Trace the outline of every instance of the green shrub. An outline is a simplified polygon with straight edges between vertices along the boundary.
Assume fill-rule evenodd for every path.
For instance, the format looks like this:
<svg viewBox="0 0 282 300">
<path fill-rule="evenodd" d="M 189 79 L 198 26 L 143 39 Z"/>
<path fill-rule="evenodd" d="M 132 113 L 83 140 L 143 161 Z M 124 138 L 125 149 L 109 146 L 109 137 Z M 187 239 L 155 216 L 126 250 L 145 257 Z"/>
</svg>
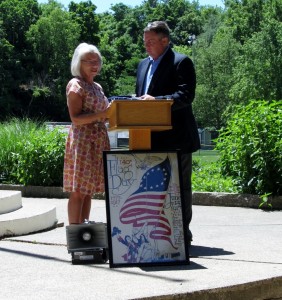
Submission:
<svg viewBox="0 0 282 300">
<path fill-rule="evenodd" d="M 195 192 L 225 192 L 234 193 L 238 192 L 238 191 L 231 178 L 226 176 L 222 176 L 220 172 L 220 167 L 218 162 L 207 162 L 197 158 L 193 158 L 193 162 L 192 166 L 193 170 L 192 175 L 192 190 Z"/>
<path fill-rule="evenodd" d="M 18 153 L 20 146 L 18 143 L 20 141 L 24 141 L 29 140 L 30 131 L 31 132 L 39 127 L 43 123 L 37 122 L 33 122 L 28 119 L 24 119 L 20 120 L 16 118 L 12 118 L 7 122 L 0 123 L 0 182 L 6 182 L 13 183 L 14 179 L 11 173 L 11 171 L 14 166 L 13 153 Z"/>
<path fill-rule="evenodd" d="M 3 130 L 3 126 L 10 132 L 13 137 L 13 142 L 9 142 L 10 146 L 4 149 L 8 152 L 1 151 L 0 166 L 3 171 L 2 164 L 5 164 L 5 172 L 1 172 L 2 182 L 7 183 L 28 185 L 47 186 L 62 186 L 63 172 L 63 165 L 65 141 L 66 135 L 57 129 L 50 130 L 42 123 L 34 123 L 28 120 L 14 120 L 6 124 L 2 125 L 0 129 L 0 135 Z M 12 133 L 13 128 L 15 128 L 15 122 L 20 130 L 18 130 L 19 135 L 17 137 L 16 133 Z M 4 158 L 8 158 L 8 162 L 4 162 Z"/>
<path fill-rule="evenodd" d="M 269 102 L 261 100 L 259 101 L 252 101 L 246 106 L 240 105 L 236 106 L 234 112 L 227 114 L 227 126 L 221 130 L 217 143 L 216 149 L 220 151 L 220 161 L 223 175 L 232 176 L 241 192 L 246 193 L 262 195 L 270 194 L 275 195 L 282 195 L 282 101 L 277 101 Z"/>
</svg>

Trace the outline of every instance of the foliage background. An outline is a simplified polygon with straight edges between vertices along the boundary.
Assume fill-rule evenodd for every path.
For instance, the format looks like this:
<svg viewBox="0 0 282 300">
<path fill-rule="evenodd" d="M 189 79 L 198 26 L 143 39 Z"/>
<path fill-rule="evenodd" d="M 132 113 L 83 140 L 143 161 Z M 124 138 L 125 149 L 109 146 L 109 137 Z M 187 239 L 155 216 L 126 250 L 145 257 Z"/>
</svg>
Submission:
<svg viewBox="0 0 282 300">
<path fill-rule="evenodd" d="M 36 118 L 43 117 L 51 121 L 69 121 L 65 96 L 65 87 L 70 78 L 70 59 L 75 48 L 81 41 L 96 44 L 103 55 L 103 66 L 101 74 L 97 79 L 102 85 L 107 96 L 120 95 L 130 95 L 134 93 L 135 73 L 139 60 L 146 56 L 143 45 L 143 29 L 147 23 L 157 19 L 167 21 L 172 31 L 171 38 L 175 49 L 188 55 L 193 59 L 196 69 L 198 84 L 194 104 L 194 111 L 200 128 L 213 127 L 219 130 L 226 122 L 222 115 L 227 107 L 236 104 L 248 103 L 250 99 L 263 99 L 269 101 L 282 99 L 282 24 L 282 2 L 278 0 L 224 0 L 225 9 L 209 6 L 200 6 L 197 1 L 177 0 L 149 0 L 136 7 L 130 7 L 121 3 L 112 5 L 110 11 L 103 13 L 96 13 L 96 7 L 91 1 L 71 2 L 67 8 L 54 0 L 49 0 L 47 4 L 40 4 L 35 0 L 0 0 L 0 119 L 5 120 L 11 116 Z"/>
<path fill-rule="evenodd" d="M 133 8 L 120 3 L 112 6 L 110 11 L 100 14 L 96 13 L 96 7 L 91 1 L 71 2 L 67 8 L 54 0 L 49 0 L 47 4 L 38 4 L 37 0 L 0 0 L 0 121 L 9 121 L 14 117 L 22 119 L 37 120 L 41 118 L 47 121 L 69 121 L 66 103 L 65 88 L 71 77 L 70 70 L 70 62 L 74 50 L 79 43 L 86 42 L 97 45 L 103 55 L 103 68 L 96 80 L 103 86 L 106 96 L 121 95 L 130 95 L 134 93 L 135 75 L 138 63 L 146 54 L 143 45 L 143 29 L 147 23 L 156 20 L 166 20 L 172 30 L 171 38 L 174 49 L 191 57 L 195 65 L 197 77 L 197 89 L 193 108 L 199 127 L 220 130 L 221 134 L 218 144 L 222 155 L 221 170 L 225 176 L 233 176 L 231 181 L 215 186 L 212 180 L 210 189 L 233 189 L 234 185 L 242 191 L 248 191 L 258 193 L 281 193 L 281 110 L 282 88 L 282 0 L 224 0 L 224 9 L 211 6 L 200 6 L 198 1 L 176 0 L 148 0 Z M 21 148 L 35 160 L 37 156 L 32 152 L 38 149 L 43 158 L 48 156 L 40 146 L 42 142 L 55 159 L 62 161 L 62 157 L 56 152 L 56 145 L 51 143 L 53 138 L 59 146 L 61 141 L 56 140 L 57 136 L 44 138 L 37 135 L 31 127 L 31 139 L 37 147 L 28 143 L 14 144 L 2 136 L 0 152 L 1 180 L 8 174 L 15 176 L 19 170 L 30 166 L 20 162 L 28 162 L 30 157 L 19 156 Z M 6 162 L 3 150 L 9 146 L 15 152 Z M 209 165 L 204 176 L 209 178 L 219 166 Z M 5 169 L 17 165 L 17 169 L 10 173 Z M 270 187 L 273 174 L 276 174 L 274 185 Z M 203 168 L 198 163 L 194 163 L 195 170 Z M 28 184 L 28 178 L 20 178 L 24 184 Z M 262 105 L 256 105 L 254 101 L 263 101 Z M 14 130 L 18 132 L 15 123 Z"/>
</svg>

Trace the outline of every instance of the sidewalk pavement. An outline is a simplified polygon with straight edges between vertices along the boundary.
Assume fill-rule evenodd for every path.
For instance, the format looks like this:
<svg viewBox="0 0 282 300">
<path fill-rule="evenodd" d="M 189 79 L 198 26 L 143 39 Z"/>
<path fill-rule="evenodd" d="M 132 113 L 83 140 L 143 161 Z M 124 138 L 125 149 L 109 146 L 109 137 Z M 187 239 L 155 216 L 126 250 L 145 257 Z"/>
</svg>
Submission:
<svg viewBox="0 0 282 300">
<path fill-rule="evenodd" d="M 73 265 L 66 246 L 67 206 L 67 199 L 23 198 L 23 203 L 46 202 L 56 206 L 58 224 L 63 226 L 46 232 L 4 239 L 0 240 L 0 299 L 16 300 L 21 299 L 69 299 L 97 300 L 138 299 L 159 299 L 163 300 L 178 299 L 198 299 L 202 300 L 233 299 L 247 300 L 262 299 L 282 299 L 282 211 L 272 211 L 268 212 L 256 209 L 232 207 L 206 206 L 193 205 L 193 219 L 190 227 L 194 237 L 190 251 L 190 265 L 180 266 L 173 266 L 114 268 L 110 268 L 108 263 L 102 264 Z M 106 222 L 105 200 L 93 200 L 90 219 L 97 222 Z"/>
</svg>

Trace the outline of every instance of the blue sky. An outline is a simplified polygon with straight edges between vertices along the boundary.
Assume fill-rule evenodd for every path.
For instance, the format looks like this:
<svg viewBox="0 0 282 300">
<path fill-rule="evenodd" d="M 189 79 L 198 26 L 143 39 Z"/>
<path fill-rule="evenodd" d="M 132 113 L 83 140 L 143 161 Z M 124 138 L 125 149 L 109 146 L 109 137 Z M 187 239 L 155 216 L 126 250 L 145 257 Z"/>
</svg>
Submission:
<svg viewBox="0 0 282 300">
<path fill-rule="evenodd" d="M 92 3 L 96 5 L 97 6 L 96 13 L 101 13 L 106 11 L 110 9 L 111 4 L 123 3 L 129 6 L 134 7 L 143 3 L 143 0 L 116 0 L 118 1 L 112 0 L 92 0 Z M 199 0 L 200 5 L 206 5 L 219 6 L 223 7 L 223 0 Z M 70 0 L 56 0 L 65 6 L 67 8 L 69 3 L 72 1 Z M 49 1 L 47 0 L 38 0 L 38 3 L 46 3 Z M 74 2 L 78 3 L 82 1 L 83 0 L 71 0 Z"/>
</svg>

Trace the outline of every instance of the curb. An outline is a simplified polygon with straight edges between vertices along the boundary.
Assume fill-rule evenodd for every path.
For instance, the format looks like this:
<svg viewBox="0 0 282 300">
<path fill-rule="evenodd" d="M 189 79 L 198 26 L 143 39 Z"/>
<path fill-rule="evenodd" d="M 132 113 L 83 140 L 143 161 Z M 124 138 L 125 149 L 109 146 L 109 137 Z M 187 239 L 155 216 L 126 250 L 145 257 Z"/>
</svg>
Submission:
<svg viewBox="0 0 282 300">
<path fill-rule="evenodd" d="M 227 300 L 258 299 L 256 300 L 262 299 L 277 300 L 281 299 L 282 291 L 282 276 L 278 277 L 274 277 L 269 279 L 262 280 L 241 284 L 219 288 L 210 289 L 183 294 L 179 294 L 163 296 L 159 296 L 146 298 L 140 298 L 140 300 L 180 300 L 184 299 L 195 300 Z"/>
</svg>

